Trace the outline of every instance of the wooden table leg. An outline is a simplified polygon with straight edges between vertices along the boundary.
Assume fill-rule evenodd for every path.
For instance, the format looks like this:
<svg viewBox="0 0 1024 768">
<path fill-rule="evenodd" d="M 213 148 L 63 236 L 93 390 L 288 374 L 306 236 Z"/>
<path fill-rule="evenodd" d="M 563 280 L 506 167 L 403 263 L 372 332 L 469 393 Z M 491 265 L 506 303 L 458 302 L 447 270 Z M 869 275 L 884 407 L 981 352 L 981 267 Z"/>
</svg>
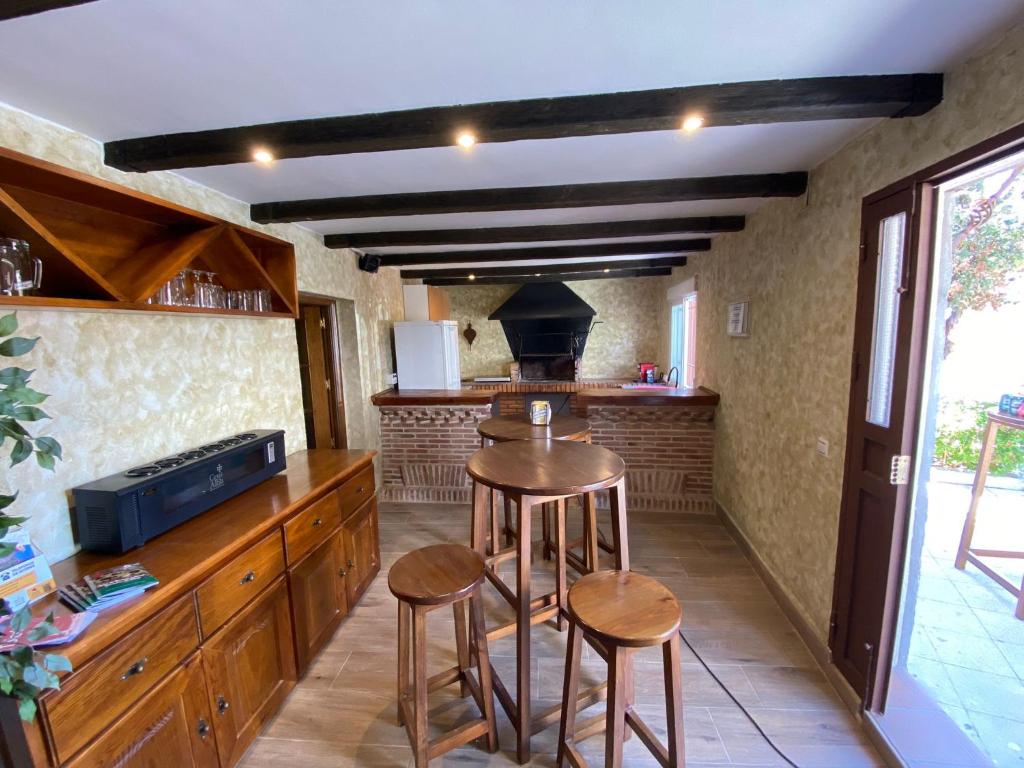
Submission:
<svg viewBox="0 0 1024 768">
<path fill-rule="evenodd" d="M 628 546 L 627 517 L 626 508 L 625 477 L 609 488 L 611 516 L 613 534 L 614 554 L 616 569 L 626 571 L 630 570 Z"/>
<path fill-rule="evenodd" d="M 469 600 L 469 606 L 471 634 L 474 643 L 478 674 L 479 685 L 483 702 L 483 715 L 489 726 L 487 737 L 488 751 L 492 753 L 496 752 L 499 748 L 494 706 L 493 687 L 482 604 L 481 590 L 477 589 Z"/>
<path fill-rule="evenodd" d="M 968 553 L 972 542 L 978 508 L 984 489 L 995 445 L 996 436 L 999 424 L 990 418 L 987 423 L 980 456 L 972 488 L 972 496 L 962 532 L 955 563 L 957 569 L 964 570 L 966 566 Z"/>
<path fill-rule="evenodd" d="M 479 482 L 474 480 L 473 485 L 473 497 L 471 513 L 471 547 L 482 556 L 486 556 L 486 535 L 488 502 L 491 494 L 491 489 Z"/>
<path fill-rule="evenodd" d="M 585 562 L 588 569 L 592 572 L 599 570 L 599 536 L 597 522 L 596 500 L 595 494 L 591 492 L 583 495 L 585 543 Z"/>
<path fill-rule="evenodd" d="M 428 711 L 428 693 L 426 655 L 426 612 L 422 606 L 414 606 L 412 611 L 414 692 L 414 763 L 416 768 L 428 768 L 428 750 L 429 746 L 427 717 Z"/>
<path fill-rule="evenodd" d="M 683 768 L 684 764 L 683 704 L 680 659 L 680 639 L 677 631 L 663 646 L 664 677 L 666 693 L 666 708 L 669 764 L 670 768 Z"/>
<path fill-rule="evenodd" d="M 501 549 L 498 498 L 498 491 L 492 489 L 489 500 L 490 522 L 490 553 L 493 555 L 498 553 Z"/>
<path fill-rule="evenodd" d="M 402 601 L 398 601 L 398 696 L 397 719 L 400 726 L 406 725 L 403 713 L 403 703 L 409 691 L 409 649 L 410 623 L 409 619 L 410 607 Z"/>
<path fill-rule="evenodd" d="M 531 728 L 531 634 L 532 625 L 530 613 L 531 593 L 531 521 L 534 498 L 527 496 L 517 498 L 518 524 L 517 547 L 517 632 L 517 758 L 520 764 L 528 763 L 531 756 L 530 744 Z"/>
<path fill-rule="evenodd" d="M 548 562 L 551 558 L 551 510 L 552 504 L 549 502 L 541 505 L 542 539 L 542 558 Z"/>
<path fill-rule="evenodd" d="M 554 503 L 555 510 L 556 562 L 556 580 L 557 602 L 559 609 L 556 622 L 559 632 L 564 631 L 566 626 L 567 594 L 566 533 L 567 501 L 564 497 Z"/>
<path fill-rule="evenodd" d="M 562 700 L 563 709 L 560 722 L 556 765 L 560 768 L 564 765 L 567 741 L 571 743 L 574 739 L 576 731 L 576 720 L 582 645 L 582 632 L 573 621 L 569 624 L 568 651 L 564 675 L 563 695 Z"/>
<path fill-rule="evenodd" d="M 458 665 L 460 673 L 460 696 L 465 699 L 469 693 L 469 689 L 465 681 L 465 675 L 471 667 L 469 652 L 469 644 L 464 601 L 453 602 L 454 624 Z"/>
<path fill-rule="evenodd" d="M 626 670 L 628 649 L 617 646 L 609 646 L 609 670 L 608 697 L 606 714 L 605 749 L 605 768 L 621 768 L 623 757 L 623 745 L 625 733 L 625 717 L 627 707 L 625 685 Z"/>
</svg>

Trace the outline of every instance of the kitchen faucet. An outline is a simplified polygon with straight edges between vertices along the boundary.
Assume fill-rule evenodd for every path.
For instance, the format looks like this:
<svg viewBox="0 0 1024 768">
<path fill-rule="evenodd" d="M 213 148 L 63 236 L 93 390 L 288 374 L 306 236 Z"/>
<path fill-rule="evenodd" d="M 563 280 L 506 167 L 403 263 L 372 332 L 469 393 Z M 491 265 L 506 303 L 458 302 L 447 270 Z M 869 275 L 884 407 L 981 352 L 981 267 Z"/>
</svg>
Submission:
<svg viewBox="0 0 1024 768">
<path fill-rule="evenodd" d="M 669 371 L 665 378 L 666 383 L 671 383 L 672 376 L 672 372 L 675 371 L 675 387 L 678 388 L 679 386 L 679 370 L 677 366 L 672 366 Z"/>
</svg>

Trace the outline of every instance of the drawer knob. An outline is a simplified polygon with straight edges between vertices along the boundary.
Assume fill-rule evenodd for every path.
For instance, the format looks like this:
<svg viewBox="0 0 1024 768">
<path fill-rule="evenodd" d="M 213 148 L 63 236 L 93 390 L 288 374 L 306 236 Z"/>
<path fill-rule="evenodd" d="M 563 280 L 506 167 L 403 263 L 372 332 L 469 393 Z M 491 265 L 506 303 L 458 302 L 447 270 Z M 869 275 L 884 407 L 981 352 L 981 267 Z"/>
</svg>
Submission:
<svg viewBox="0 0 1024 768">
<path fill-rule="evenodd" d="M 324 523 L 323 522 L 322 518 L 316 517 L 318 518 L 315 518 L 312 524 L 314 528 L 320 526 Z"/>
<path fill-rule="evenodd" d="M 242 578 L 239 583 L 245 585 L 254 581 L 256 577 L 256 572 L 253 570 L 249 570 Z"/>
<path fill-rule="evenodd" d="M 137 675 L 142 673 L 148 660 L 148 657 L 144 657 L 133 664 L 122 674 L 121 679 L 126 680 Z"/>
<path fill-rule="evenodd" d="M 217 696 L 217 709 L 219 714 L 223 715 L 230 707 L 229 702 L 222 696 Z"/>
<path fill-rule="evenodd" d="M 358 488 L 357 486 L 357 494 L 360 494 L 364 493 L 365 489 L 363 486 L 359 486 Z"/>
<path fill-rule="evenodd" d="M 199 718 L 197 726 L 197 733 L 202 739 L 206 739 L 209 734 L 211 729 L 209 723 L 203 718 Z"/>
<path fill-rule="evenodd" d="M 352 559 L 349 559 L 347 562 L 347 566 L 350 568 L 354 568 L 356 566 L 355 565 Z"/>
<path fill-rule="evenodd" d="M 343 568 L 339 570 L 339 576 L 344 577 L 347 575 L 347 571 Z"/>
</svg>

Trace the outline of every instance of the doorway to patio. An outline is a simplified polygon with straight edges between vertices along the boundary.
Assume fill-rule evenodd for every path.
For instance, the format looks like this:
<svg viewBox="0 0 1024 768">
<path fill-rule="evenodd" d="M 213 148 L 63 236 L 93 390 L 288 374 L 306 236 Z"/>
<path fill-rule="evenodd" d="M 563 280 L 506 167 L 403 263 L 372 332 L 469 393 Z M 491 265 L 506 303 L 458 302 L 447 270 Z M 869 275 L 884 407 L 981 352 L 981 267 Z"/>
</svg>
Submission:
<svg viewBox="0 0 1024 768">
<path fill-rule="evenodd" d="M 1024 393 L 1024 358 L 1021 333 L 1024 329 L 1024 153 L 1018 153 L 944 182 L 935 189 L 931 295 L 912 496 L 900 607 L 885 709 L 876 722 L 910 766 L 1024 766 L 1024 600 L 1019 596 L 1024 578 L 1024 411 L 1013 397 Z"/>
</svg>

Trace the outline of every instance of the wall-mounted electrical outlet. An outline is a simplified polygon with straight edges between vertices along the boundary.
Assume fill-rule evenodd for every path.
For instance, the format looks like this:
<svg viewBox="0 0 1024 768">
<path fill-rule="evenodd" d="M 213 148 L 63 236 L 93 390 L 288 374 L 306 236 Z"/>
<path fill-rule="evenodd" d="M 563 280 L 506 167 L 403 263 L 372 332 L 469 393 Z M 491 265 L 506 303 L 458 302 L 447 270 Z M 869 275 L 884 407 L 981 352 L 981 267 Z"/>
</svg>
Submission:
<svg viewBox="0 0 1024 768">
<path fill-rule="evenodd" d="M 829 454 L 829 441 L 822 437 L 818 437 L 816 443 L 816 449 L 817 453 L 823 456 L 827 457 Z"/>
</svg>

